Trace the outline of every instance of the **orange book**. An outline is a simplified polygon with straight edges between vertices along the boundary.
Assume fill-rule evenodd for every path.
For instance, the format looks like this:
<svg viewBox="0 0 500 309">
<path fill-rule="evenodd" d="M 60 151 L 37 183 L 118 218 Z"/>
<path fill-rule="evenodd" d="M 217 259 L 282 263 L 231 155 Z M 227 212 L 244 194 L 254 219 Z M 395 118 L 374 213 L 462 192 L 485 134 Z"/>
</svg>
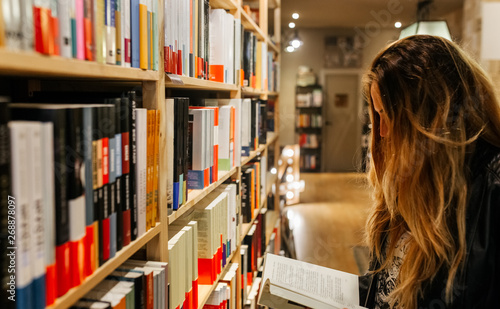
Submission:
<svg viewBox="0 0 500 309">
<path fill-rule="evenodd" d="M 255 216 L 254 212 L 256 207 L 255 206 L 255 170 L 252 169 L 251 174 L 251 179 L 250 194 L 250 198 L 251 210 L 252 218 L 256 217 Z"/>
<path fill-rule="evenodd" d="M 160 125 L 160 111 L 156 109 L 156 118 L 154 140 L 154 149 L 153 172 L 153 221 L 152 223 L 154 227 L 159 219 L 158 216 L 158 210 L 159 196 L 158 192 L 159 160 L 159 147 Z"/>
<path fill-rule="evenodd" d="M 147 25 L 148 15 L 146 3 L 145 5 L 142 0 L 139 6 L 139 29 L 140 61 L 140 68 L 147 70 L 148 68 L 148 36 Z"/>
<path fill-rule="evenodd" d="M 220 82 L 224 82 L 224 66 L 222 65 L 209 65 L 209 80 L 212 81 Z"/>
</svg>

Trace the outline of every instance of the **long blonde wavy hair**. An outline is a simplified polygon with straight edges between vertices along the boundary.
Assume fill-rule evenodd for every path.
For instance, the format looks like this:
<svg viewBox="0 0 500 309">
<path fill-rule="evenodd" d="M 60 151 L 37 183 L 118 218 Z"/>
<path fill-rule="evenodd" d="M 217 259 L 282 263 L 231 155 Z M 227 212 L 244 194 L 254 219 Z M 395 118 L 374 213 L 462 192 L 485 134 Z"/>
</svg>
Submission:
<svg viewBox="0 0 500 309">
<path fill-rule="evenodd" d="M 466 252 L 466 232 L 465 223 L 468 194 L 467 162 L 473 153 L 478 137 L 496 146 L 500 146 L 500 105 L 491 82 L 479 65 L 454 43 L 440 37 L 417 35 L 394 42 L 378 54 L 364 80 L 365 94 L 371 106 L 370 115 L 372 124 L 371 141 L 371 167 L 369 173 L 369 180 L 374 189 L 375 204 L 367 222 L 367 239 L 373 258 L 379 262 L 380 267 L 373 271 L 378 272 L 390 265 L 395 252 L 395 245 L 405 232 L 410 235 L 404 260 L 401 266 L 396 287 L 390 295 L 390 304 L 416 309 L 418 297 L 423 295 L 424 288 L 443 267 L 448 273 L 446 288 L 446 301 L 451 302 L 453 282 L 464 263 Z M 373 84 L 379 87 L 384 112 L 387 116 L 390 135 L 384 138 L 380 137 L 379 116 L 374 109 L 370 91 Z"/>
</svg>

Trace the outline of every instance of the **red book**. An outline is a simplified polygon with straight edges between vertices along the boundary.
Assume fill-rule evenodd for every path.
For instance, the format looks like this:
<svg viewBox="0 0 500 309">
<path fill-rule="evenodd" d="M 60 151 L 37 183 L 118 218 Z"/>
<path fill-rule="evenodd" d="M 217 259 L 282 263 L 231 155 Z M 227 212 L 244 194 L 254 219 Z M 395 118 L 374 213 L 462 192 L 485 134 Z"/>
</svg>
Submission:
<svg viewBox="0 0 500 309">
<path fill-rule="evenodd" d="M 129 153 L 130 149 L 129 144 L 129 132 L 121 132 L 122 148 L 122 175 L 124 175 L 124 178 L 129 180 L 122 186 L 122 190 L 126 191 L 130 189 L 129 187 L 130 179 L 130 168 Z M 124 198 L 122 200 L 125 206 L 122 211 L 123 221 L 123 246 L 128 245 L 131 241 L 131 212 L 129 203 L 130 199 L 127 199 L 127 194 L 124 194 Z M 123 129 L 128 129 L 127 127 Z"/>
<path fill-rule="evenodd" d="M 46 285 L 45 283 L 46 291 L 46 306 L 48 306 L 52 305 L 55 301 L 57 297 L 57 280 L 56 269 L 56 265 L 54 262 L 54 264 L 47 266 L 46 269 L 45 279 Z"/>
<path fill-rule="evenodd" d="M 57 297 L 63 296 L 69 290 L 70 286 L 70 265 L 69 261 L 70 257 L 70 253 L 69 242 L 65 242 L 65 243 L 56 247 L 56 262 L 57 284 Z"/>
<path fill-rule="evenodd" d="M 42 35 L 41 20 L 40 16 L 41 12 L 41 8 L 36 6 L 33 6 L 33 24 L 34 28 L 33 29 L 34 35 L 34 39 L 35 51 L 40 52 L 38 53 L 43 53 L 43 42 Z"/>
</svg>

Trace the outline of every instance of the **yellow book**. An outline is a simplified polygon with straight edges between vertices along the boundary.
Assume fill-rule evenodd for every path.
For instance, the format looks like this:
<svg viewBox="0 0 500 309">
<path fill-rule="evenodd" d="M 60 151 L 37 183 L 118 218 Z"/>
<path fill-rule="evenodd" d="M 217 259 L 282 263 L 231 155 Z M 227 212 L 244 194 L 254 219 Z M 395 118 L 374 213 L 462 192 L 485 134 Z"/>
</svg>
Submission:
<svg viewBox="0 0 500 309">
<path fill-rule="evenodd" d="M 259 41 L 257 44 L 256 61 L 256 74 L 255 72 L 256 80 L 256 84 L 255 89 L 262 90 L 263 87 L 262 82 L 262 73 L 263 75 L 262 68 L 262 62 L 261 64 L 262 58 L 262 46 Z"/>
<path fill-rule="evenodd" d="M 140 40 L 139 38 L 140 52 L 140 68 L 147 70 L 148 68 L 148 35 L 147 26 L 148 16 L 147 5 L 142 2 L 139 5 L 139 32 Z"/>
<path fill-rule="evenodd" d="M 2 1 L 7 1 L 5 0 L 0 0 L 0 47 L 5 45 L 5 30 L 3 14 L 2 7 Z"/>
</svg>

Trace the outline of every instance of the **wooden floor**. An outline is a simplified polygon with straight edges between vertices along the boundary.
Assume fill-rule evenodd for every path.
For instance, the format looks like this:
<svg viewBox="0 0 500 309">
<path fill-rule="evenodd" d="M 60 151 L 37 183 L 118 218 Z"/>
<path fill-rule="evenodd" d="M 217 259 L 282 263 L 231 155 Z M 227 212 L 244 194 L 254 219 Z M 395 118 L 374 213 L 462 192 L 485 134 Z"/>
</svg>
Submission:
<svg viewBox="0 0 500 309">
<path fill-rule="evenodd" d="M 364 273 L 367 267 L 368 260 L 366 248 L 363 243 L 364 226 L 371 203 L 370 192 L 364 174 L 336 174 L 301 174 L 301 179 L 305 181 L 305 191 L 301 193 L 301 203 L 296 205 L 285 208 L 287 216 L 290 220 L 293 230 L 297 259 L 332 268 L 356 274 Z"/>
</svg>

